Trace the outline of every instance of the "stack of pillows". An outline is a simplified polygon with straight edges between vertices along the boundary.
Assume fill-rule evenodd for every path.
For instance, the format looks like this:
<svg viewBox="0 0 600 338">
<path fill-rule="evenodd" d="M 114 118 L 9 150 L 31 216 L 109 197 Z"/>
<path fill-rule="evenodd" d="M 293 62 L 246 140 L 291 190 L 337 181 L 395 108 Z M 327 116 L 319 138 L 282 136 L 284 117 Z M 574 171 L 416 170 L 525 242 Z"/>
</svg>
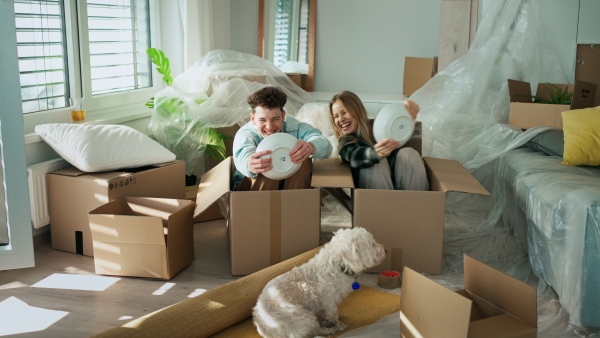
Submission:
<svg viewBox="0 0 600 338">
<path fill-rule="evenodd" d="M 539 151 L 551 156 L 563 157 L 562 165 L 577 166 L 583 165 L 592 166 L 600 166 L 600 106 L 596 107 L 562 112 L 563 130 L 555 129 L 551 129 L 540 133 L 527 142 L 527 145 L 534 150 Z"/>
</svg>

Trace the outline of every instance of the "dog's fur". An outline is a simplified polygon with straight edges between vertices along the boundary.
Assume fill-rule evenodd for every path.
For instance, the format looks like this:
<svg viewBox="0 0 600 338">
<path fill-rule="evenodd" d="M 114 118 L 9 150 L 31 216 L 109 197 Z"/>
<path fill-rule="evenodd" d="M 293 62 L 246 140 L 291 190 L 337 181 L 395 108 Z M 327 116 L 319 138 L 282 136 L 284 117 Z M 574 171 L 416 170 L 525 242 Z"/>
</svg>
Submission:
<svg viewBox="0 0 600 338">
<path fill-rule="evenodd" d="M 264 288 L 253 311 L 254 323 L 260 335 L 264 337 L 311 337 L 317 335 L 329 335 L 346 329 L 347 325 L 339 321 L 338 306 L 350 293 L 357 275 L 365 270 L 381 263 L 385 257 L 385 248 L 375 241 L 372 235 L 363 228 L 358 228 L 338 230 L 330 241 L 308 262 L 271 280 Z"/>
</svg>

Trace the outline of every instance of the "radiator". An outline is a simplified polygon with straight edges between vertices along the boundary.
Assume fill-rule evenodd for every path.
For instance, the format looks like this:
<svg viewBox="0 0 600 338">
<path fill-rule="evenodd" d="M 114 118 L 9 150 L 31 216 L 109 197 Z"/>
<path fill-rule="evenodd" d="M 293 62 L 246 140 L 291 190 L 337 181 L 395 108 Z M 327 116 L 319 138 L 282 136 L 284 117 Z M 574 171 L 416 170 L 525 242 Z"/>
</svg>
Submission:
<svg viewBox="0 0 600 338">
<path fill-rule="evenodd" d="M 72 165 L 61 158 L 59 158 L 28 166 L 28 179 L 32 226 L 35 228 L 39 228 L 50 223 L 50 219 L 48 203 L 48 193 L 46 173 L 66 168 L 72 167 Z"/>
</svg>

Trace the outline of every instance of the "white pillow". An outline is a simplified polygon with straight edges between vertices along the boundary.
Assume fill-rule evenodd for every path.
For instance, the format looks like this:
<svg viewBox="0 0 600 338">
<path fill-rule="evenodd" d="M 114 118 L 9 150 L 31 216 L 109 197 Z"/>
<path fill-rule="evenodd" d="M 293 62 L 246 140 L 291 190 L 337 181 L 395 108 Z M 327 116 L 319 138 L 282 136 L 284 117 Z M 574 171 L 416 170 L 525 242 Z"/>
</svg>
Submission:
<svg viewBox="0 0 600 338">
<path fill-rule="evenodd" d="M 44 141 L 52 147 L 60 156 L 80 170 L 87 172 L 109 171 L 124 168 L 129 168 L 167 162 L 175 160 L 176 155 L 146 135 L 132 128 L 122 125 L 104 125 L 61 123 L 42 124 L 35 127 L 36 133 L 40 135 Z"/>
</svg>

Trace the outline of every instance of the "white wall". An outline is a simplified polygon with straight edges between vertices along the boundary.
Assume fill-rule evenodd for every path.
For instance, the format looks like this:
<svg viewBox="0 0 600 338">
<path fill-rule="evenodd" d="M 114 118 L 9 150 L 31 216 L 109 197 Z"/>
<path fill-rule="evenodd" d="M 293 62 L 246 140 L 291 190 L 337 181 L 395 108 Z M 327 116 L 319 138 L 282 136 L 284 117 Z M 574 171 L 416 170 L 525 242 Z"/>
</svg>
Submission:
<svg viewBox="0 0 600 338">
<path fill-rule="evenodd" d="M 231 49 L 241 52 L 254 55 L 258 55 L 258 0 L 230 0 L 230 5 L 231 39 Z"/>
<path fill-rule="evenodd" d="M 424 1 L 394 0 L 374 0 L 370 1 L 352 0 L 329 0 L 317 2 L 317 20 L 315 78 L 315 91 L 334 91 L 349 90 L 357 92 L 365 92 L 402 93 L 404 60 L 405 56 L 432 57 L 437 55 L 438 45 L 441 0 Z"/>
</svg>

